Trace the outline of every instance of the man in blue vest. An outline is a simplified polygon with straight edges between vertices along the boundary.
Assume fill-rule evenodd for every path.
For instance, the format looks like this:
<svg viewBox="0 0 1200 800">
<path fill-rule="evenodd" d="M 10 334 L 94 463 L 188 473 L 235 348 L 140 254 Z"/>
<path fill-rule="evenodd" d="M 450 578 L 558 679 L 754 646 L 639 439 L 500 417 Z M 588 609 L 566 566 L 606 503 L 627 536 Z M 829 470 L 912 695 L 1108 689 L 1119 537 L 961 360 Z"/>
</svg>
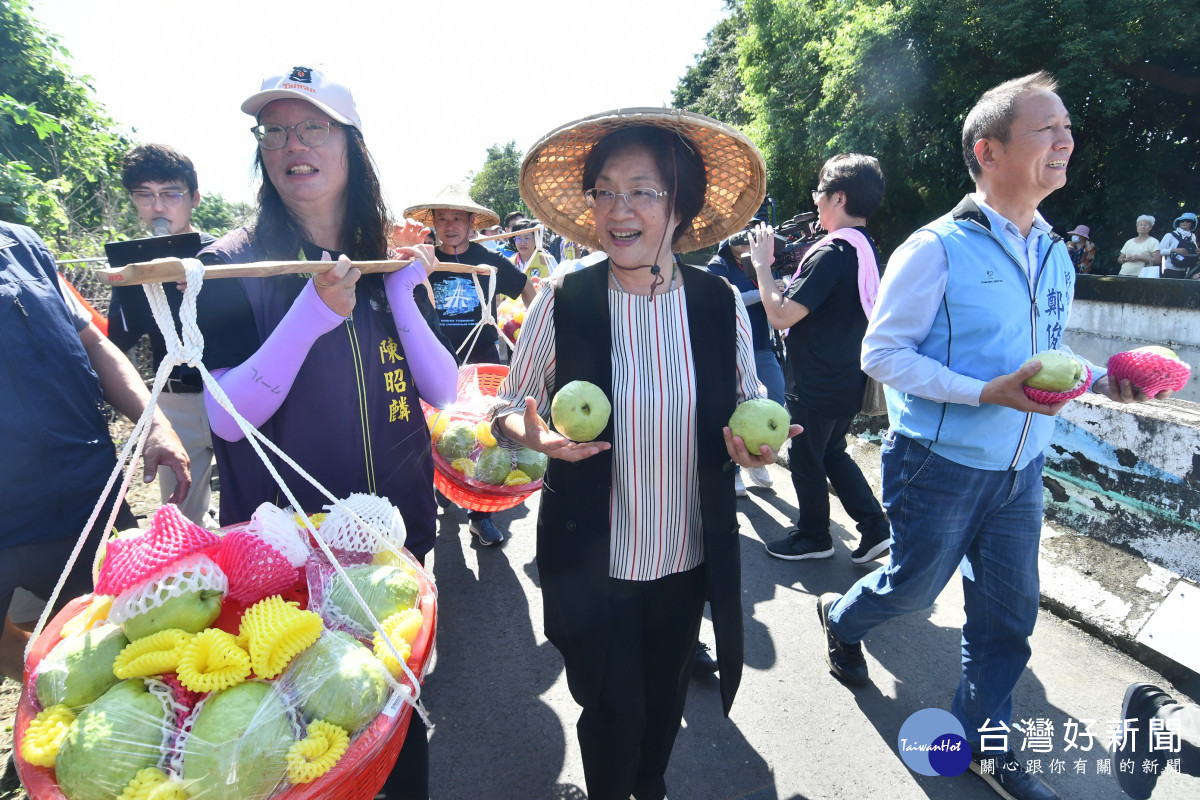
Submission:
<svg viewBox="0 0 1200 800">
<path fill-rule="evenodd" d="M 1073 143 L 1070 117 L 1049 74 L 1041 72 L 1001 84 L 985 93 L 964 120 L 963 153 L 976 187 L 954 210 L 916 232 L 891 257 L 862 347 L 862 369 L 887 386 L 890 426 L 882 450 L 883 496 L 893 535 L 891 562 L 859 580 L 843 595 L 828 593 L 818 599 L 818 613 L 827 638 L 827 661 L 833 674 L 848 685 L 864 685 L 869 681 L 860 643 L 872 628 L 894 617 L 930 607 L 957 569 L 962 571 L 966 620 L 962 632 L 962 672 L 950 711 L 961 723 L 972 752 L 970 767 L 1004 798 L 1043 800 L 1060 796 L 1034 774 L 1026 772 L 1007 744 L 1014 688 L 1027 663 L 1039 602 L 1038 548 L 1042 519 L 1042 463 L 1056 415 L 1066 402 L 1043 406 L 1026 396 L 1021 383 L 1041 367 L 1037 362 L 1022 366 L 1035 353 L 1063 346 L 1076 273 L 1064 244 L 1036 209 L 1043 199 L 1065 184 Z M 1112 387 L 1103 368 L 1093 366 L 1094 390 L 1122 402 L 1147 399 L 1126 382 Z"/>
</svg>

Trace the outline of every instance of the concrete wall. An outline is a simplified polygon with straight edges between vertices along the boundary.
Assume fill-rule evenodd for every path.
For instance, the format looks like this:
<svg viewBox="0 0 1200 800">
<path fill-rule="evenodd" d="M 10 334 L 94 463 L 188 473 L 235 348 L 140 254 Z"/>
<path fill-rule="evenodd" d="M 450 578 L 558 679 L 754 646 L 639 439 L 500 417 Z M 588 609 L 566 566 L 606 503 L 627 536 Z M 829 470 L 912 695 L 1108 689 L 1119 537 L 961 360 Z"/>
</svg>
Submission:
<svg viewBox="0 0 1200 800">
<path fill-rule="evenodd" d="M 1176 395 L 1179 399 L 1200 403 L 1200 281 L 1083 275 L 1079 276 L 1068 329 L 1063 339 L 1071 349 L 1095 363 L 1104 365 L 1112 354 L 1151 344 L 1169 347 L 1194 368 L 1188 386 Z"/>
</svg>

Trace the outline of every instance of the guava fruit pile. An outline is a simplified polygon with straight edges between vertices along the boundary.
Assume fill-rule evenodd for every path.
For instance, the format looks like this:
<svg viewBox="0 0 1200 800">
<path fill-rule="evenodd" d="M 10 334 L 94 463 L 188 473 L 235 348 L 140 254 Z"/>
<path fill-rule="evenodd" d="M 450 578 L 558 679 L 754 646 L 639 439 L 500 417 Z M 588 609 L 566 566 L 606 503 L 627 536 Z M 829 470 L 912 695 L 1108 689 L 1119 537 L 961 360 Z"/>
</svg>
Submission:
<svg viewBox="0 0 1200 800">
<path fill-rule="evenodd" d="M 434 448 L 440 458 L 463 482 L 486 489 L 490 487 L 515 487 L 536 488 L 529 485 L 540 480 L 546 471 L 547 456 L 527 448 L 510 449 L 500 444 L 493 434 L 490 425 L 481 419 L 482 414 L 474 414 L 460 406 L 434 412 L 428 416 Z"/>
<path fill-rule="evenodd" d="M 94 593 L 86 607 L 63 625 L 60 639 L 40 662 L 26 688 L 40 710 L 20 737 L 18 756 L 28 764 L 53 770 L 58 789 L 68 800 L 261 800 L 320 779 L 340 761 L 361 733 L 385 713 L 393 718 L 401 703 L 403 668 L 424 623 L 423 604 L 435 602 L 431 591 L 422 595 L 422 581 L 432 584 L 403 548 L 404 532 L 398 511 L 382 498 L 356 494 L 329 513 L 312 521 L 343 567 L 344 578 L 313 544 L 300 517 L 265 503 L 248 523 L 220 533 L 209 532 L 185 519 L 174 506 L 160 507 L 147 531 L 128 531 L 107 541 Z"/>
<path fill-rule="evenodd" d="M 518 337 L 526 315 L 526 308 L 524 302 L 519 298 L 509 298 L 499 304 L 496 313 L 497 323 L 509 340 L 515 342 Z"/>
</svg>

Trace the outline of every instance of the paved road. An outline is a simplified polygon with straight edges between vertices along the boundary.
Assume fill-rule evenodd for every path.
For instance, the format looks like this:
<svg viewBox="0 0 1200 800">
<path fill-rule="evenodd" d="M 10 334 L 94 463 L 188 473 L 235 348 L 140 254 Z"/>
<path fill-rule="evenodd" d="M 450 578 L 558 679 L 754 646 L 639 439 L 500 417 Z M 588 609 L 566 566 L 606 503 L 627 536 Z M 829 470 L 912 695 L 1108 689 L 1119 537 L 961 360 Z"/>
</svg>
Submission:
<svg viewBox="0 0 1200 800">
<path fill-rule="evenodd" d="M 874 686 L 852 691 L 835 681 L 826 671 L 814 597 L 825 591 L 842 591 L 871 567 L 851 564 L 848 557 L 856 539 L 852 523 L 834 502 L 836 557 L 818 562 L 785 562 L 767 557 L 762 544 L 784 534 L 795 500 L 786 471 L 771 467 L 777 488 L 740 500 L 747 669 L 730 719 L 722 718 L 715 679 L 694 680 L 667 780 L 673 800 L 812 800 L 862 798 L 971 800 L 997 797 L 976 776 L 922 777 L 908 770 L 897 755 L 896 742 L 902 722 L 919 709 L 947 707 L 957 681 L 962 600 L 959 582 L 951 582 L 931 611 L 896 620 L 874 631 L 864 644 Z M 463 510 L 442 511 L 433 565 L 440 592 L 441 623 L 435 664 L 426 682 L 426 700 L 437 727 L 431 738 L 431 783 L 433 800 L 572 800 L 584 798 L 582 770 L 573 728 L 578 712 L 568 693 L 559 655 L 543 636 L 533 550 L 537 497 L 496 519 L 511 537 L 502 548 L 480 548 L 469 535 Z M 1075 774 L 1079 750 L 1065 751 L 1063 728 L 1068 718 L 1097 720 L 1096 731 L 1117 716 L 1125 686 L 1136 680 L 1164 681 L 1161 676 L 1043 611 L 1034 636 L 1032 661 L 1015 694 L 1016 718 L 1048 718 L 1055 727 L 1052 753 L 1038 756 L 1049 773 L 1052 759 L 1065 761 L 1067 774 L 1052 776 L 1064 798 L 1115 800 L 1123 797 L 1112 778 L 1097 772 L 1101 743 L 1085 754 L 1084 774 Z M 1162 780 L 1156 798 L 1200 797 L 1200 780 L 1171 774 Z M 701 634 L 711 644 L 711 628 L 706 625 Z"/>
</svg>

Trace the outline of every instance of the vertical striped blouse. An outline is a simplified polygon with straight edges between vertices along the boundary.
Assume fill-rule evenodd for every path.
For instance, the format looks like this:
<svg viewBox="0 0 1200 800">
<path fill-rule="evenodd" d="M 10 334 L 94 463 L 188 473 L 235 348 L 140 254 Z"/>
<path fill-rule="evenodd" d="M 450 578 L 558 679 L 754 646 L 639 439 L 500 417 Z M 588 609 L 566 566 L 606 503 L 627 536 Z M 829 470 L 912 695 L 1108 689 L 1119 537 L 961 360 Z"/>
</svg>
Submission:
<svg viewBox="0 0 1200 800">
<path fill-rule="evenodd" d="M 706 354 L 692 352 L 683 286 L 651 298 L 609 289 L 614 427 L 609 576 L 614 578 L 645 581 L 692 569 L 703 562 L 696 446 L 696 387 L 694 361 Z M 534 397 L 541 417 L 548 419 L 555 372 L 555 287 L 545 281 L 527 313 L 508 377 L 500 388 L 493 416 L 524 413 L 524 397 Z M 766 395 L 756 375 L 749 319 L 740 295 L 731 288 L 736 302 L 737 340 L 738 402 Z"/>
</svg>

